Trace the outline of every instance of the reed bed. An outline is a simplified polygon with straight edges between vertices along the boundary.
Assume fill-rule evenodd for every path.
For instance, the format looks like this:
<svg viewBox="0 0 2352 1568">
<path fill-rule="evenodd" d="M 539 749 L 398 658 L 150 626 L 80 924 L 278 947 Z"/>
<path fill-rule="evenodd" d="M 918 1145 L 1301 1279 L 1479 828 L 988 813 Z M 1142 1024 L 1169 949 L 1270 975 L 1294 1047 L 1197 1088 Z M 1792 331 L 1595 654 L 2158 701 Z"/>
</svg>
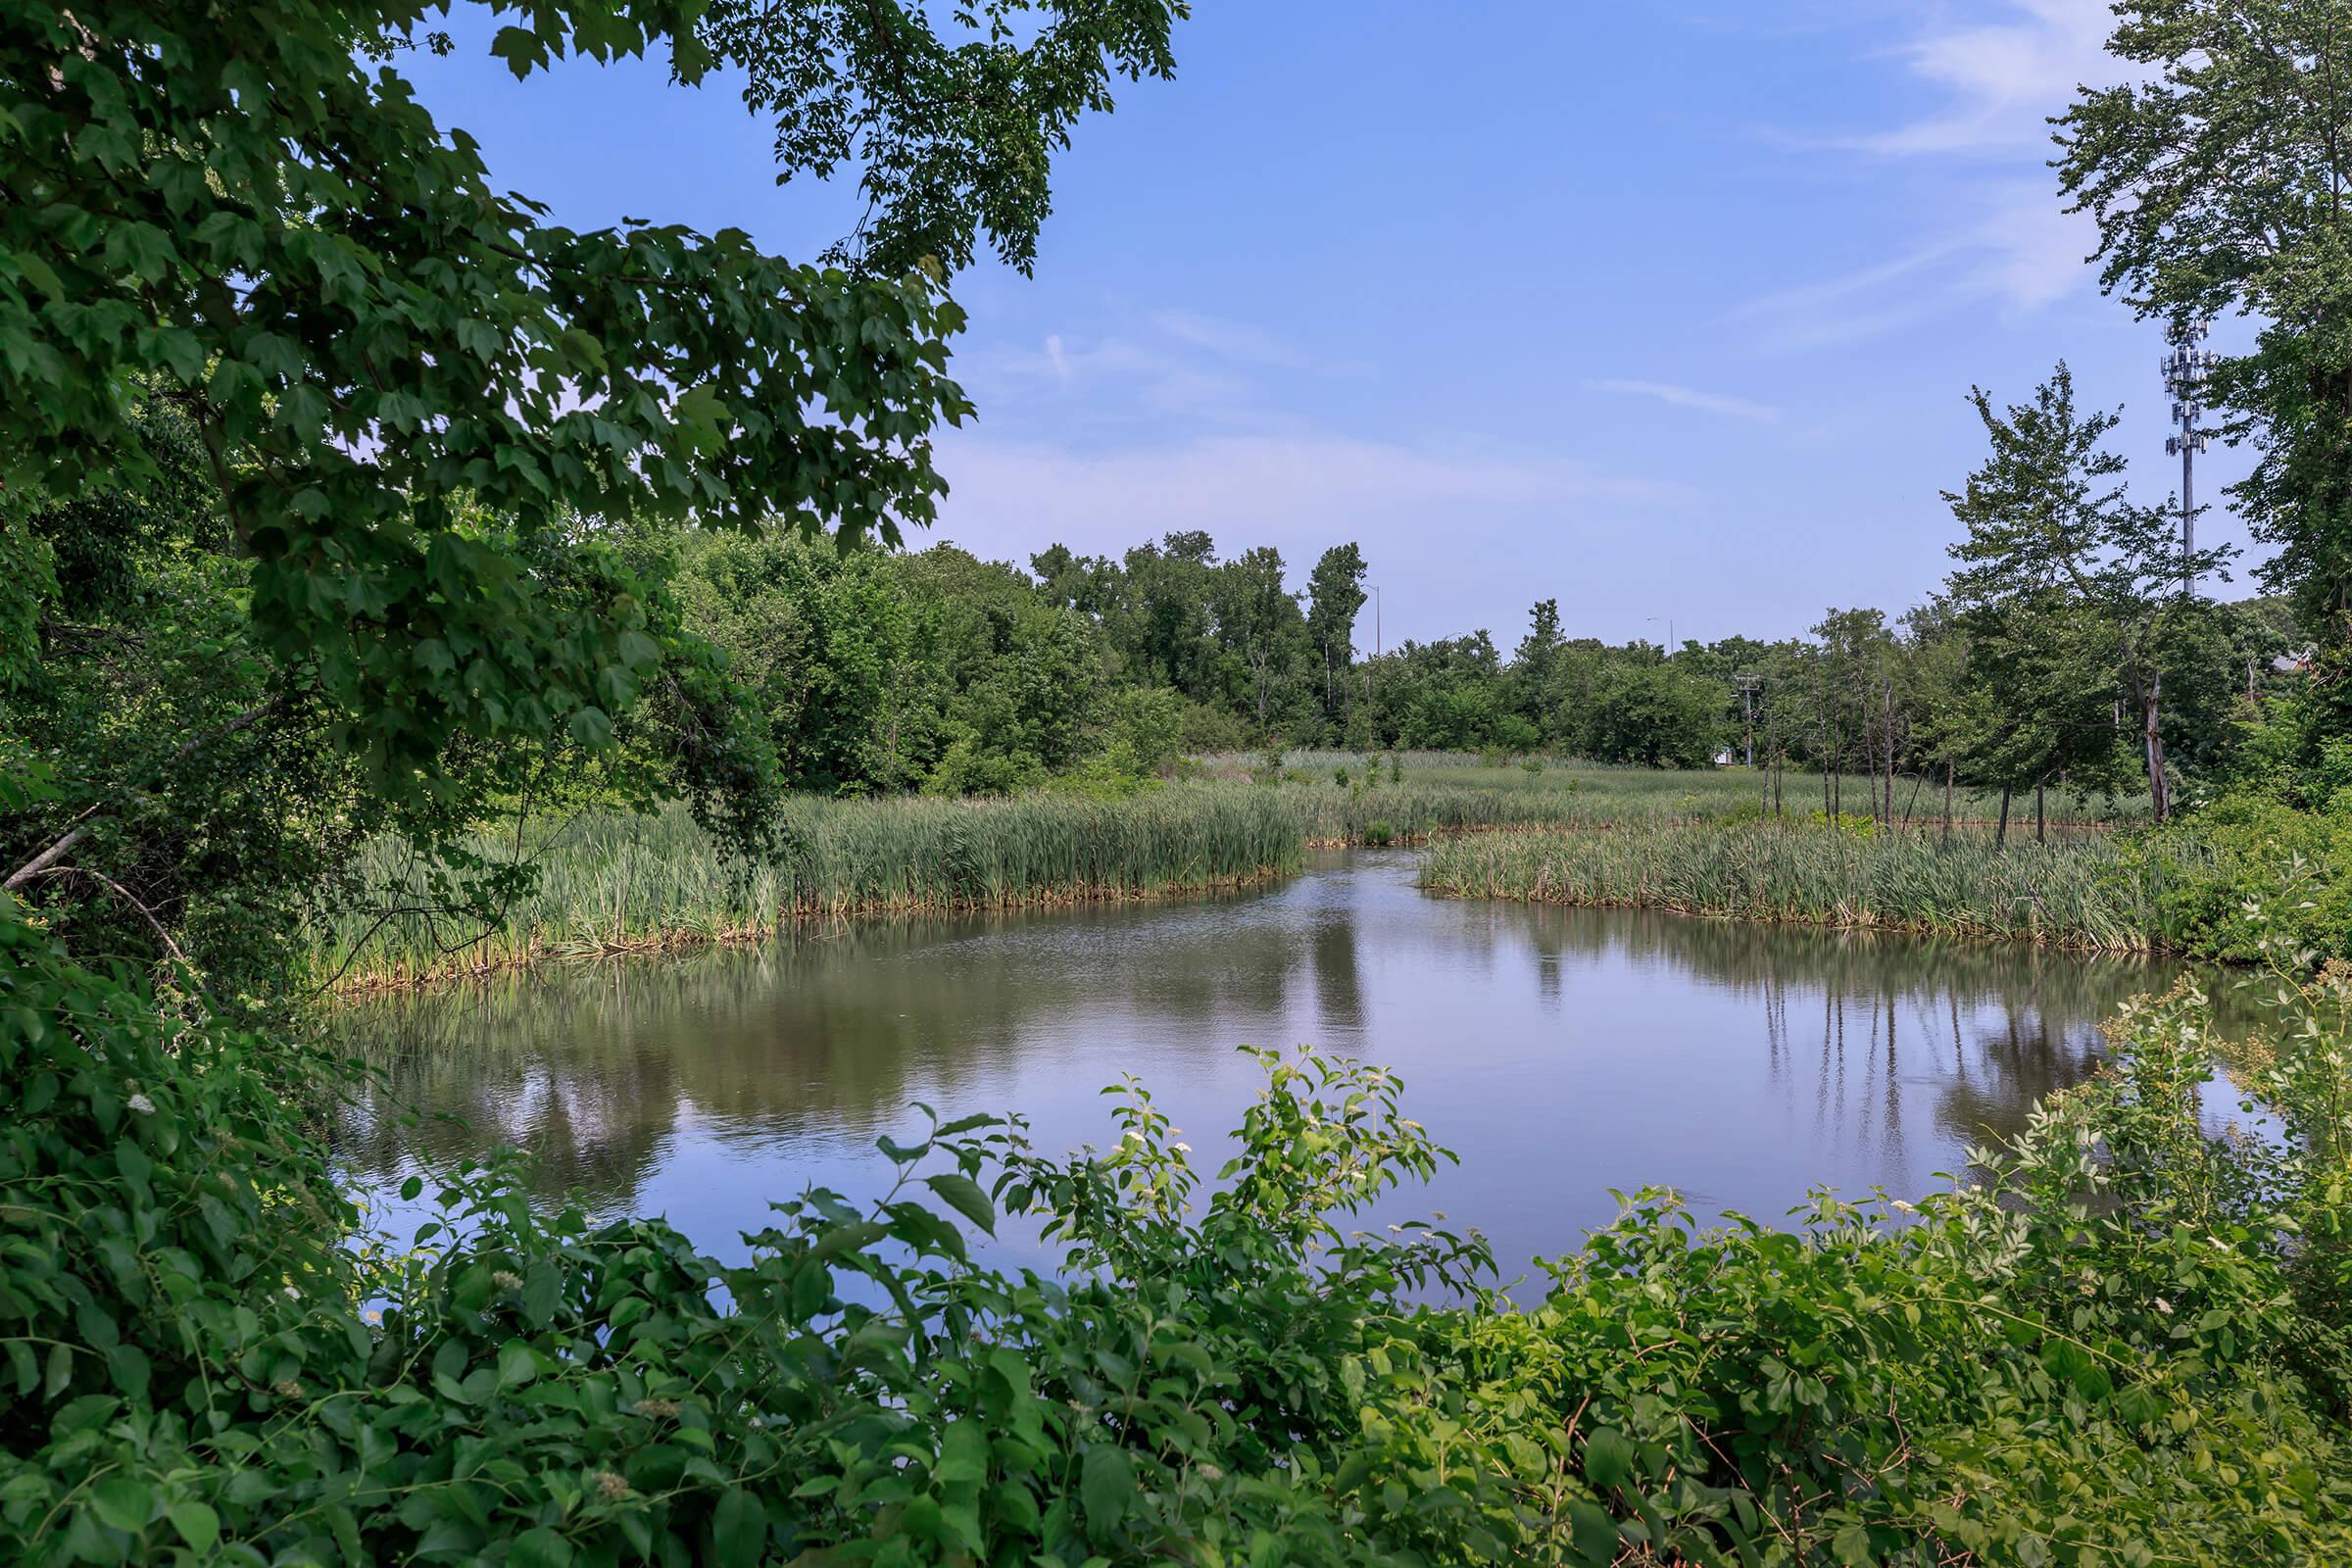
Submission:
<svg viewBox="0 0 2352 1568">
<path fill-rule="evenodd" d="M 1446 841 L 1422 859 L 1421 886 L 1440 895 L 1581 906 L 1635 906 L 1740 919 L 2033 941 L 2082 951 L 2142 953 L 2157 950 L 2153 905 L 2141 876 L 2116 845 L 2096 837 L 2043 845 L 2014 841 L 2003 851 L 1982 835 L 1874 834 L 1769 823 L 1673 826 L 1604 833 L 1554 832 Z"/>
<path fill-rule="evenodd" d="M 1298 815 L 1275 790 L 1182 786 L 1119 802 L 1043 796 L 992 801 L 795 801 L 784 809 L 784 850 L 773 858 L 750 863 L 728 856 L 676 808 L 656 814 L 591 813 L 565 824 L 538 857 L 537 884 L 491 928 L 414 912 L 385 917 L 378 910 L 404 907 L 412 871 L 381 848 L 362 870 L 369 895 L 313 934 L 314 964 L 341 991 L 365 990 L 493 971 L 547 957 L 604 956 L 761 939 L 795 922 L 871 915 L 933 913 L 1196 894 L 1248 885 L 1297 870 L 1304 855 Z"/>
<path fill-rule="evenodd" d="M 783 852 L 757 863 L 730 858 L 676 808 L 649 815 L 600 811 L 528 829 L 536 885 L 490 925 L 422 912 L 417 867 L 401 864 L 388 845 L 370 852 L 361 870 L 367 895 L 312 931 L 312 963 L 333 988 L 349 993 L 493 972 L 546 958 L 645 953 L 763 939 L 796 922 L 1188 896 L 1251 885 L 1296 871 L 1308 848 L 1427 843 L 1494 831 L 1541 834 L 1546 847 L 1578 837 L 1620 841 L 1578 848 L 1579 864 L 1639 864 L 1678 829 L 1727 831 L 1724 819 L 1756 810 L 1756 776 L 1619 768 L 1481 766 L 1474 758 L 1407 769 L 1401 782 L 1366 781 L 1358 760 L 1345 787 L 1326 774 L 1305 783 L 1185 782 L 1118 801 L 1056 793 L 989 801 L 797 799 L 783 808 Z M 1655 903 L 1634 869 L 1595 884 L 1632 890 L 1584 902 Z M 1696 890 L 1667 906 L 1725 912 Z M 495 835 L 476 847 L 494 862 L 514 852 Z"/>
</svg>

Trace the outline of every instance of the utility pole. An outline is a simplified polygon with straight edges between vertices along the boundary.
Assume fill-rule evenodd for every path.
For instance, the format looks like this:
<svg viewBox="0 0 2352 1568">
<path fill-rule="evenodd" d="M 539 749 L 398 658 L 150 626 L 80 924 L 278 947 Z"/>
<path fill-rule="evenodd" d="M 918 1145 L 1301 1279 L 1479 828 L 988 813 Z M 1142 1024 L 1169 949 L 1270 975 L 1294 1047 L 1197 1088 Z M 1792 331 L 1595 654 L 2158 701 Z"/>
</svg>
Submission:
<svg viewBox="0 0 2352 1568">
<path fill-rule="evenodd" d="M 1734 676 L 1735 687 L 1741 695 L 1745 724 L 1745 763 L 1751 770 L 1754 766 L 1754 708 L 1756 695 L 1762 683 L 1761 676 L 1750 673 L 1741 673 Z"/>
<path fill-rule="evenodd" d="M 2167 454 L 2180 456 L 2182 465 L 2181 516 L 2182 596 L 2193 593 L 2193 461 L 2196 454 L 2207 451 L 2209 435 L 2199 427 L 2202 393 L 2217 357 L 2209 350 L 2198 346 L 2209 334 L 2210 321 L 2194 319 L 2175 328 L 2170 338 L 2174 348 L 2163 362 L 2166 389 L 2173 399 L 2172 416 L 2180 429 L 2166 439 Z"/>
</svg>

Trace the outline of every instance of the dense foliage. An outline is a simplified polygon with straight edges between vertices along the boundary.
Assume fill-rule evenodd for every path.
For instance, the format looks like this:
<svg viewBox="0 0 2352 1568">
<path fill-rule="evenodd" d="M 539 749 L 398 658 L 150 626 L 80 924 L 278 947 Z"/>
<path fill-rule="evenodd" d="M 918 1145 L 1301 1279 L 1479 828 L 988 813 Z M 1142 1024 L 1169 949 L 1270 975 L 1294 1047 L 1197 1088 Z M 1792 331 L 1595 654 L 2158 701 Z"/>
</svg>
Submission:
<svg viewBox="0 0 2352 1568">
<path fill-rule="evenodd" d="M 223 1005 L 262 1004 L 287 986 L 298 905 L 343 897 L 355 848 L 384 833 L 418 851 L 393 908 L 481 921 L 528 886 L 527 856 L 473 857 L 471 835 L 574 803 L 680 798 L 741 854 L 773 853 L 776 796 L 833 763 L 777 752 L 778 720 L 680 613 L 649 542 L 694 527 L 893 543 L 934 514 L 933 428 L 969 411 L 945 363 L 961 316 L 945 285 L 983 242 L 1025 267 L 1049 205 L 1052 158 L 1120 77 L 1166 76 L 1180 0 L 995 1 L 955 13 L 836 1 L 487 4 L 490 50 L 523 76 L 568 59 L 666 53 L 679 89 L 730 78 L 775 126 L 779 177 L 856 177 L 866 203 L 862 223 L 816 267 L 762 253 L 745 233 L 634 222 L 583 233 L 491 184 L 475 142 L 427 114 L 400 64 L 458 44 L 431 24 L 448 7 L 310 0 L 79 9 L 17 0 L 0 8 L 0 880 L 76 933 L 83 956 L 195 960 Z M 981 724 L 945 776 L 978 785 L 1027 776 L 985 749 L 1000 725 Z M 1012 739 L 1053 752 L 1069 738 L 1029 728 Z"/>
</svg>

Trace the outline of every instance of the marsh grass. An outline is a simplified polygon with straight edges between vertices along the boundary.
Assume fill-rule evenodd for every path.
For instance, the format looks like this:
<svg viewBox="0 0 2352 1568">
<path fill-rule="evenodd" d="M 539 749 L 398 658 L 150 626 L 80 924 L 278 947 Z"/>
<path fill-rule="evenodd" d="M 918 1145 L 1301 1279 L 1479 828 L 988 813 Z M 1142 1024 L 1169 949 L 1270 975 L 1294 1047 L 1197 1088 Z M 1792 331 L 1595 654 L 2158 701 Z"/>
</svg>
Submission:
<svg viewBox="0 0 2352 1568">
<path fill-rule="evenodd" d="M 2155 949 L 2153 906 L 2142 875 L 2116 845 L 2096 835 L 2044 844 L 2014 840 L 1999 849 L 1983 833 L 1863 835 L 1821 827 L 1762 822 L 1660 826 L 1607 833 L 1551 832 L 1448 841 L 1433 847 L 1421 862 L 1420 885 L 1442 895 L 1592 906 L 1635 906 L 1740 919 L 1793 922 L 1829 927 L 2028 940 L 2085 951 L 2135 953 Z"/>
<path fill-rule="evenodd" d="M 1304 857 L 1297 816 L 1275 791 L 1189 785 L 1116 802 L 1042 796 L 987 801 L 794 801 L 785 809 L 784 851 L 757 863 L 730 857 L 675 807 L 652 815 L 589 812 L 556 830 L 537 859 L 537 885 L 490 927 L 412 913 L 386 919 L 370 910 L 400 906 L 407 869 L 384 848 L 364 868 L 369 897 L 313 934 L 314 965 L 340 990 L 361 990 L 492 971 L 546 957 L 605 956 L 762 939 L 793 923 L 867 915 L 917 914 L 1174 896 L 1244 886 L 1295 871 Z"/>
<path fill-rule="evenodd" d="M 1546 764 L 1539 771 L 1449 754 L 1404 754 L 1401 781 L 1367 783 L 1357 757 L 1346 787 L 1331 780 L 1345 754 L 1293 754 L 1315 769 L 1311 782 L 1261 783 L 1221 776 L 1177 783 L 1120 799 L 1043 792 L 1004 800 L 797 798 L 784 808 L 784 851 L 756 863 L 731 858 L 675 807 L 650 815 L 592 811 L 523 833 L 537 876 L 532 890 L 489 922 L 420 912 L 416 867 L 402 863 L 388 845 L 371 849 L 361 870 L 366 896 L 311 931 L 311 963 L 324 985 L 347 993 L 489 973 L 547 958 L 606 956 L 763 940 L 792 925 L 815 921 L 1180 897 L 1247 887 L 1297 871 L 1307 850 L 1368 844 L 1417 845 L 1487 833 L 1619 839 L 1576 852 L 1592 862 L 1622 866 L 1604 885 L 1634 890 L 1599 902 L 1652 903 L 1639 867 L 1650 845 L 1677 845 L 1673 833 L 1756 813 L 1759 775 Z M 495 862 L 515 854 L 504 837 L 486 834 L 477 848 Z"/>
</svg>

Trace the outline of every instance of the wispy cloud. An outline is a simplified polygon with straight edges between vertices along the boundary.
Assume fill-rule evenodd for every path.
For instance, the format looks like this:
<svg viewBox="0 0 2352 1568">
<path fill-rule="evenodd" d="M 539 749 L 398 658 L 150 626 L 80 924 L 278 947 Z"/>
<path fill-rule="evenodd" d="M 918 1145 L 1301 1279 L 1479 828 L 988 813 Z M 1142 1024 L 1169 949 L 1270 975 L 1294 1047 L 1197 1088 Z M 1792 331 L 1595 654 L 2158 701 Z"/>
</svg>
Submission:
<svg viewBox="0 0 2352 1568">
<path fill-rule="evenodd" d="M 1991 13 L 1973 7 L 1964 19 L 1936 4 L 1888 50 L 1934 106 L 1901 123 L 1857 133 L 1797 138 L 1802 146 L 1840 159 L 1938 165 L 1948 172 L 1905 176 L 1941 182 L 1943 221 L 1900 251 L 1835 275 L 1769 292 L 1734 310 L 1731 318 L 1750 323 L 1771 347 L 1794 350 L 1864 341 L 1964 307 L 1988 306 L 2010 317 L 2053 305 L 2087 282 L 2095 234 L 2087 218 L 2066 212 L 2043 165 L 2048 156 L 2051 117 L 2064 111 L 2080 84 L 2119 80 L 2126 68 L 2104 52 L 2113 18 L 2106 0 L 1995 0 Z"/>
<path fill-rule="evenodd" d="M 1128 417 L 1189 420 L 1206 426 L 1259 425 L 1276 405 L 1261 382 L 1290 375 L 1338 376 L 1361 373 L 1361 361 L 1328 362 L 1253 324 L 1184 311 L 1158 310 L 1127 313 L 1105 329 L 1052 331 L 1029 345 L 964 351 L 957 359 L 957 371 L 981 397 L 982 407 L 1034 407 L 1057 402 L 1072 418 L 1091 425 L 1114 424 Z"/>
<path fill-rule="evenodd" d="M 1988 306 L 2008 317 L 2038 310 L 2062 300 L 2091 276 L 2085 262 L 2096 239 L 2089 220 L 2065 211 L 2046 187 L 2020 181 L 1977 185 L 1956 193 L 1953 206 L 1976 211 L 1973 220 L 1886 260 L 1757 297 L 1736 308 L 1728 318 L 1748 324 L 1770 348 L 1793 351 L 1866 341 L 1966 306 Z"/>
<path fill-rule="evenodd" d="M 1274 545 L 1300 575 L 1327 546 L 1354 539 L 1381 564 L 1392 602 L 1391 633 L 1453 634 L 1492 612 L 1488 587 L 1462 565 L 1469 551 L 1512 560 L 1532 537 L 1619 527 L 1627 515 L 1687 520 L 1699 513 L 1690 484 L 1614 471 L 1572 456 L 1424 429 L 1383 438 L 1318 428 L 1297 409 L 1299 376 L 1346 373 L 1270 335 L 1228 321 L 1163 312 L 1124 315 L 1100 336 L 1052 333 L 1031 347 L 996 354 L 986 372 L 999 384 L 981 398 L 983 423 L 942 436 L 936 460 L 951 481 L 936 532 L 989 558 L 1023 560 L 1058 541 L 1084 553 L 1116 553 L 1173 530 L 1206 528 L 1224 545 Z M 1754 417 L 1761 406 L 1690 392 L 1698 407 Z"/>
<path fill-rule="evenodd" d="M 2008 0 L 2001 18 L 1955 24 L 1941 20 L 1927 26 L 1898 49 L 1915 76 L 1945 99 L 1934 112 L 1900 125 L 1853 138 L 1849 144 L 1862 150 L 1891 155 L 2007 154 L 2047 145 L 2049 117 L 2064 110 L 2081 84 L 2114 80 L 2120 68 L 2104 51 L 2115 19 L 2107 0 Z"/>
<path fill-rule="evenodd" d="M 1650 398 L 1675 406 L 1726 416 L 1768 422 L 1778 420 L 1782 415 L 1778 409 L 1746 398 L 1707 392 L 1670 383 L 1637 379 L 1600 378 L 1589 380 L 1586 385 L 1594 390 L 1616 392 Z"/>
</svg>

